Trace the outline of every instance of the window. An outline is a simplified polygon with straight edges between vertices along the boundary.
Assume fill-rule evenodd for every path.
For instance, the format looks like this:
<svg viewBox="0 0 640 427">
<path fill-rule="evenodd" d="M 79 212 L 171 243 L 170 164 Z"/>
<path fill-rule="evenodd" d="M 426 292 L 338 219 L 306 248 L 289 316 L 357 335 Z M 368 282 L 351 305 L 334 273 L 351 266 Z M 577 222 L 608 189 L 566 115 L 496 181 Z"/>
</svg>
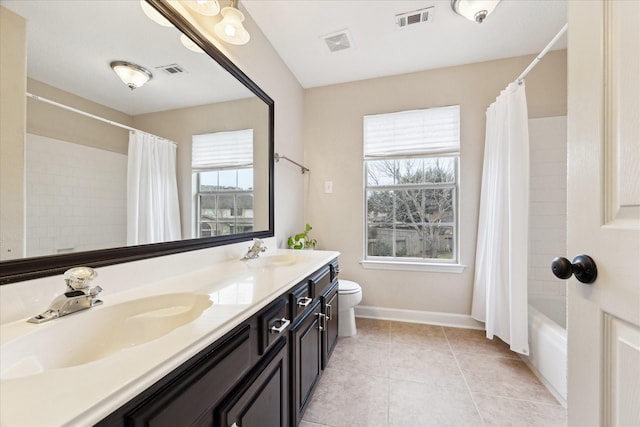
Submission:
<svg viewBox="0 0 640 427">
<path fill-rule="evenodd" d="M 195 226 L 197 238 L 249 232 L 253 231 L 253 129 L 195 135 L 192 139 L 192 169 L 194 176 L 194 196 Z"/>
<path fill-rule="evenodd" d="M 368 116 L 364 117 L 364 149 L 366 233 L 365 261 L 395 261 L 417 263 L 457 263 L 457 215 L 458 193 L 459 137 L 459 106 L 444 107 Z"/>
</svg>

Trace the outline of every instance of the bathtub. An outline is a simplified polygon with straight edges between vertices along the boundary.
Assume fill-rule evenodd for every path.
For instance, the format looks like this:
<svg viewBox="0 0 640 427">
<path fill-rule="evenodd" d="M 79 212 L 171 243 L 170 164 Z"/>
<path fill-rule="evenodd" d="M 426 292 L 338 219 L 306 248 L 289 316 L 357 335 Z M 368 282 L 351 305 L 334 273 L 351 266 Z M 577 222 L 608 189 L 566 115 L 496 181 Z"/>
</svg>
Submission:
<svg viewBox="0 0 640 427">
<path fill-rule="evenodd" d="M 530 296 L 528 310 L 528 326 L 530 354 L 523 358 L 557 399 L 566 407 L 567 373 L 567 346 L 566 323 L 566 298 L 558 296 Z"/>
</svg>

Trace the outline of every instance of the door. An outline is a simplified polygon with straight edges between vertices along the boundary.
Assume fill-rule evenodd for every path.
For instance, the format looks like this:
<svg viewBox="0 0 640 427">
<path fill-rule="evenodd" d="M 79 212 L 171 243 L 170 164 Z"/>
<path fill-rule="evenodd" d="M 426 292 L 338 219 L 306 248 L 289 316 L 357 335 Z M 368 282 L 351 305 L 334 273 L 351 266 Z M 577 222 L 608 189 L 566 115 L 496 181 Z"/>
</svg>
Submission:
<svg viewBox="0 0 640 427">
<path fill-rule="evenodd" d="M 316 301 L 309 312 L 291 329 L 292 385 L 292 419 L 293 425 L 298 425 L 321 374 L 321 339 L 323 319 L 320 302 Z"/>
<path fill-rule="evenodd" d="M 570 426 L 640 426 L 640 290 L 640 64 L 640 1 L 568 1 L 569 23 L 568 68 L 568 255 L 586 254 L 592 257 L 597 265 L 598 275 L 594 284 L 584 284 L 571 277 L 568 286 L 568 422 Z"/>
</svg>

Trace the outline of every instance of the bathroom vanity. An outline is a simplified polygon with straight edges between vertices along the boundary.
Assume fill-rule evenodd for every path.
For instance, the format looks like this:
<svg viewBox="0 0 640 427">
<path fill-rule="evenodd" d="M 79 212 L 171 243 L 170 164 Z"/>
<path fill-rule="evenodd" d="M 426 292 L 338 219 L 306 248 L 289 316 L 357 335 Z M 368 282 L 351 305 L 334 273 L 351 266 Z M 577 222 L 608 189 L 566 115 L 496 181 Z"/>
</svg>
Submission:
<svg viewBox="0 0 640 427">
<path fill-rule="evenodd" d="M 2 326 L 2 425 L 196 426 L 294 426 L 298 424 L 337 341 L 337 291 L 338 253 L 326 251 L 293 251 L 281 250 L 247 261 L 232 260 L 131 291 L 119 292 L 101 306 L 38 325 L 21 321 Z M 157 330 L 159 324 L 170 322 L 175 313 L 191 311 L 187 320 L 174 329 L 163 330 L 160 337 L 104 355 L 87 356 L 92 350 L 82 349 L 85 355 L 58 365 L 43 363 L 47 354 L 15 345 L 35 334 L 58 333 L 62 328 L 73 331 L 77 323 L 91 331 L 93 319 L 99 324 L 110 306 L 114 313 L 127 313 L 138 334 L 143 330 Z M 135 301 L 143 301 L 152 312 L 130 313 L 117 307 L 139 306 Z M 91 336 L 101 347 L 100 339 L 117 341 L 98 326 Z M 188 294 L 197 294 L 196 313 L 190 307 Z M 172 297 L 178 300 L 176 308 L 167 303 Z M 203 295 L 208 295 L 209 305 L 202 305 Z"/>
</svg>

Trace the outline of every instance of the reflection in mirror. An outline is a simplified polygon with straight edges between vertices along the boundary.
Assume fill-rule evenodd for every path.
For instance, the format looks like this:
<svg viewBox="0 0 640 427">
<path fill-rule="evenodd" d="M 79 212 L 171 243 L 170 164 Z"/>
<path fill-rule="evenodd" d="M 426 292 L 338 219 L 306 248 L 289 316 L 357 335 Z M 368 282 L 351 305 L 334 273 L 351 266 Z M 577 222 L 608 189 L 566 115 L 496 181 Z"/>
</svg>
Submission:
<svg viewBox="0 0 640 427">
<path fill-rule="evenodd" d="M 272 200 L 273 102 L 214 48 L 198 39 L 185 22 L 162 3 L 151 1 L 195 41 L 190 40 L 174 27 L 163 26 L 149 19 L 141 6 L 150 7 L 143 1 L 30 1 L 0 0 L 2 19 L 2 51 L 18 51 L 26 45 L 26 65 L 15 61 L 2 69 L 3 98 L 1 146 L 3 178 L 0 182 L 3 213 L 0 217 L 0 284 L 8 281 L 5 273 L 18 265 L 10 260 L 22 259 L 24 264 L 15 271 L 23 279 L 57 273 L 38 271 L 46 266 L 60 269 L 80 259 L 73 254 L 82 254 L 82 261 L 100 265 L 209 246 L 273 234 Z M 110 68 L 113 61 L 133 62 L 149 71 L 151 79 L 132 90 Z M 164 245 L 130 247 L 170 241 Z M 26 116 L 15 115 L 25 105 Z M 112 250 L 130 245 L 129 251 Z M 217 57 L 221 67 L 204 50 Z M 10 84 L 12 93 L 3 91 Z"/>
</svg>

